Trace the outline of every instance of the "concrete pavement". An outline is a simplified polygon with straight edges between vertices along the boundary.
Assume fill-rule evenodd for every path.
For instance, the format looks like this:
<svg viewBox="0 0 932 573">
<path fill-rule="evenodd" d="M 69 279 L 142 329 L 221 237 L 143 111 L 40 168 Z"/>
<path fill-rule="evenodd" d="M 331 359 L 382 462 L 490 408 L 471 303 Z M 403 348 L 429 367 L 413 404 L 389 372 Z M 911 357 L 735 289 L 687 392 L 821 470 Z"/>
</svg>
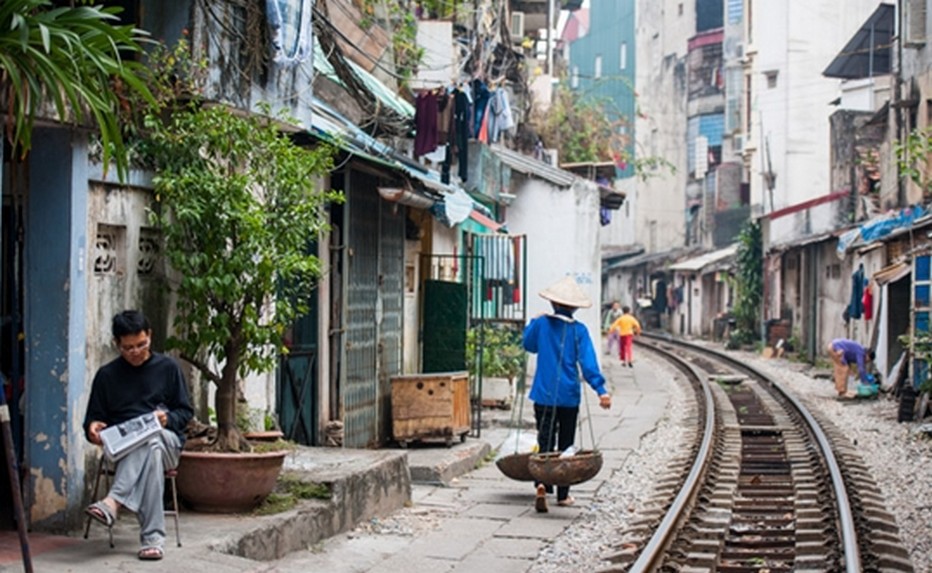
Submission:
<svg viewBox="0 0 932 573">
<path fill-rule="evenodd" d="M 115 549 L 109 549 L 104 529 L 94 524 L 88 541 L 78 531 L 67 537 L 32 535 L 30 539 L 35 572 L 101 573 L 106 571 L 243 572 L 327 572 L 426 573 L 494 571 L 498 573 L 526 571 L 544 546 L 573 522 L 608 479 L 663 417 L 671 388 L 655 380 L 643 359 L 632 369 L 621 367 L 614 358 L 603 356 L 603 365 L 615 398 L 611 411 L 601 411 L 591 390 L 586 390 L 594 432 L 605 463 L 600 473 L 592 480 L 574 487 L 575 507 L 557 507 L 552 496 L 550 513 L 538 514 L 533 510 L 533 484 L 507 479 L 490 460 L 490 452 L 502 445 L 509 428 L 496 425 L 482 430 L 480 437 L 452 447 L 412 447 L 406 450 L 355 450 L 324 448 L 302 448 L 286 462 L 286 468 L 300 472 L 307 480 L 332 484 L 333 498 L 328 501 L 306 501 L 294 510 L 271 516 L 230 516 L 182 512 L 182 548 L 175 547 L 171 521 L 167 522 L 169 540 L 163 562 L 141 562 L 136 558 L 138 527 L 131 516 L 123 517 L 115 528 Z M 345 533 L 360 523 L 377 528 L 380 519 L 406 506 L 412 520 L 425 522 L 397 535 L 355 535 Z M 23 571 L 15 532 L 0 532 L 0 573 Z M 483 418 L 495 424 L 509 423 L 514 412 L 484 410 Z M 523 423 L 533 425 L 532 406 L 526 401 L 522 412 Z M 584 447 L 589 447 L 589 429 L 585 419 L 579 436 Z"/>
<path fill-rule="evenodd" d="M 571 489 L 577 505 L 571 507 L 558 507 L 550 495 L 550 512 L 541 515 L 533 509 L 534 491 L 531 483 L 513 481 L 501 474 L 493 463 L 487 463 L 452 482 L 449 487 L 413 486 L 413 508 L 406 510 L 414 524 L 407 530 L 388 535 L 344 534 L 326 540 L 311 551 L 295 552 L 273 564 L 272 572 L 295 573 L 307 571 L 393 573 L 475 573 L 479 572 L 524 573 L 531 567 L 540 551 L 569 526 L 584 510 L 606 480 L 623 466 L 626 459 L 637 447 L 642 437 L 653 430 L 663 417 L 669 401 L 671 386 L 655 379 L 643 359 L 633 369 L 623 368 L 606 355 L 604 367 L 613 389 L 614 404 L 610 412 L 599 409 L 593 393 L 587 389 L 594 432 L 604 459 L 603 469 L 595 478 Z M 482 434 L 499 446 L 507 433 L 505 428 Z M 582 445 L 589 445 L 588 426 L 584 420 Z M 525 421 L 534 419 L 527 404 L 524 413 Z"/>
</svg>

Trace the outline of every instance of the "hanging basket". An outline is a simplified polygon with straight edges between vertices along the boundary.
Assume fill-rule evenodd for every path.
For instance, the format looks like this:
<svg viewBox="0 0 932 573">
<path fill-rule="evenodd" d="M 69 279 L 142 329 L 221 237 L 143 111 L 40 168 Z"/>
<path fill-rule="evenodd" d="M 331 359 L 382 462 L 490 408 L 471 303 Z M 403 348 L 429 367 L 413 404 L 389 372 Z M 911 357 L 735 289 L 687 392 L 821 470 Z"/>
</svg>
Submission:
<svg viewBox="0 0 932 573">
<path fill-rule="evenodd" d="M 499 470 L 507 477 L 519 481 L 533 481 L 534 479 L 529 470 L 529 459 L 532 453 L 529 452 L 525 453 L 517 453 L 504 456 L 495 461 Z"/>
<path fill-rule="evenodd" d="M 560 458 L 561 452 L 555 452 L 530 455 L 528 462 L 528 469 L 533 479 L 542 483 L 555 486 L 569 486 L 584 482 L 597 475 L 603 464 L 602 452 L 595 450 L 582 450 L 571 456 Z"/>
</svg>

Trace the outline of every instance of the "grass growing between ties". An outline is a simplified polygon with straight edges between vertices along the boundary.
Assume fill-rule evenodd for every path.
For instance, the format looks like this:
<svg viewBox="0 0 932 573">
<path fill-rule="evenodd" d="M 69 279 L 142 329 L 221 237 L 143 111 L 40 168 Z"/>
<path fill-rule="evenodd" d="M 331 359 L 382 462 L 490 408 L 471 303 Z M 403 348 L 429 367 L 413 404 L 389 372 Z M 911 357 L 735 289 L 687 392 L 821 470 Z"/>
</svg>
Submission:
<svg viewBox="0 0 932 573">
<path fill-rule="evenodd" d="M 323 500 L 330 499 L 331 493 L 328 485 L 302 480 L 294 473 L 283 473 L 276 484 L 276 488 L 253 513 L 257 515 L 270 515 L 279 513 L 293 509 L 301 500 L 319 499 Z"/>
</svg>

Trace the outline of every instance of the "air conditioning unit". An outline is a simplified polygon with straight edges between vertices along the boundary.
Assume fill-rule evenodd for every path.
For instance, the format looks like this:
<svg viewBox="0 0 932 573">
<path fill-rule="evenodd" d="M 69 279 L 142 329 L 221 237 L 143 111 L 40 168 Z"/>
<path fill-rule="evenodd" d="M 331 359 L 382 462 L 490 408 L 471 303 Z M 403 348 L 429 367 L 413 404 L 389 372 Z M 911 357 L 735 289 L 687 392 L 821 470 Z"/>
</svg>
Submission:
<svg viewBox="0 0 932 573">
<path fill-rule="evenodd" d="M 732 140 L 733 146 L 733 151 L 737 153 L 741 153 L 744 151 L 745 139 L 744 134 L 738 134 L 733 136 Z"/>
<path fill-rule="evenodd" d="M 510 29 L 512 41 L 519 42 L 523 40 L 525 33 L 525 12 L 511 12 Z"/>
</svg>

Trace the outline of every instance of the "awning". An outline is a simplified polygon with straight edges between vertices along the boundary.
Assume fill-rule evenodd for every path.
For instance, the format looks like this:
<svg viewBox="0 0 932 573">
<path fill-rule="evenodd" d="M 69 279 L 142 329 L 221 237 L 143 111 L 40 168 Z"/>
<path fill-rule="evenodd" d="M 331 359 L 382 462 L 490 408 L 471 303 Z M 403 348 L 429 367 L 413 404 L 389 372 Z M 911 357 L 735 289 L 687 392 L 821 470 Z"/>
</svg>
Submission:
<svg viewBox="0 0 932 573">
<path fill-rule="evenodd" d="M 894 31 L 895 9 L 892 4 L 880 4 L 874 12 L 858 30 L 841 51 L 823 72 L 826 77 L 845 79 L 857 79 L 873 77 L 891 73 L 892 38 Z"/>
<path fill-rule="evenodd" d="M 400 202 L 413 207 L 427 209 L 444 224 L 453 227 L 471 218 L 494 233 L 504 226 L 482 212 L 484 208 L 460 187 L 443 183 L 439 173 L 417 164 L 399 154 L 392 148 L 376 140 L 324 102 L 312 96 L 312 126 L 310 133 L 319 139 L 330 143 L 352 155 L 403 174 L 421 185 L 423 189 L 387 187 L 379 192 L 386 200 Z"/>
<path fill-rule="evenodd" d="M 872 277 L 875 282 L 879 285 L 883 285 L 895 282 L 903 278 L 911 273 L 911 265 L 905 262 L 901 262 L 886 267 L 875 273 Z"/>
<path fill-rule="evenodd" d="M 504 226 L 500 223 L 499 223 L 474 208 L 469 214 L 469 218 L 482 225 L 492 232 L 497 232 Z"/>
<path fill-rule="evenodd" d="M 723 260 L 736 254 L 737 250 L 737 245 L 732 245 L 724 249 L 710 252 L 672 265 L 668 269 L 675 271 L 695 272 L 700 271 L 705 267 Z"/>
</svg>

